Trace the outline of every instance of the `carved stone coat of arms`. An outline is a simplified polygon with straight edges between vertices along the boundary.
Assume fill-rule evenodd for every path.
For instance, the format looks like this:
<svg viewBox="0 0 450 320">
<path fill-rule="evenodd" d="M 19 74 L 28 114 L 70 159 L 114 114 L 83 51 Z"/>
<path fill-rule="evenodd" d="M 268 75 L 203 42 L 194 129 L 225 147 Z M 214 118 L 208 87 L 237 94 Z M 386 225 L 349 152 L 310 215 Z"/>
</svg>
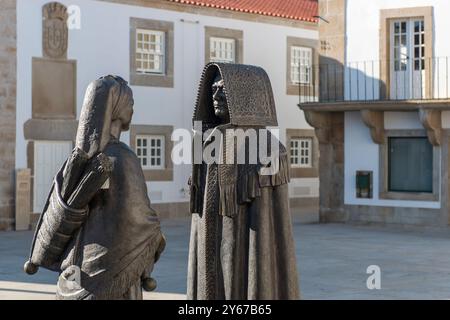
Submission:
<svg viewBox="0 0 450 320">
<path fill-rule="evenodd" d="M 57 2 L 53 2 L 46 4 L 43 8 L 43 55 L 48 58 L 63 59 L 67 58 L 68 34 L 67 19 L 68 17 L 67 10 L 65 6 Z"/>
</svg>

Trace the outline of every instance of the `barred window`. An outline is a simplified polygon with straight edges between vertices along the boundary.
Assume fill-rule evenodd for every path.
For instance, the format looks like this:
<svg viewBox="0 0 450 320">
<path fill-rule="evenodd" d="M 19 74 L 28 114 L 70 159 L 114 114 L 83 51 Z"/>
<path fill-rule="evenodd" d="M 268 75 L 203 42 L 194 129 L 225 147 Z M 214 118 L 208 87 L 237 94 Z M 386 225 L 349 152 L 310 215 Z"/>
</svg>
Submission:
<svg viewBox="0 0 450 320">
<path fill-rule="evenodd" d="M 290 141 L 290 162 L 292 167 L 312 167 L 312 138 L 292 138 Z"/>
<path fill-rule="evenodd" d="M 136 136 L 136 152 L 141 164 L 144 169 L 164 169 L 164 136 L 160 136 L 152 135 L 145 136 L 139 135 L 141 136 Z"/>
</svg>

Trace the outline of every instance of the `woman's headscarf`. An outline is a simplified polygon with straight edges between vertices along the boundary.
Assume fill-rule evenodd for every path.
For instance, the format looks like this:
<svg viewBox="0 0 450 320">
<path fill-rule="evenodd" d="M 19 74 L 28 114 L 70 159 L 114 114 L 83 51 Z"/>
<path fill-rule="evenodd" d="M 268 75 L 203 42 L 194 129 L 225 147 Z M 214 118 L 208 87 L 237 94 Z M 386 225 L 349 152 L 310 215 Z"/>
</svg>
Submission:
<svg viewBox="0 0 450 320">
<path fill-rule="evenodd" d="M 133 99 L 132 91 L 125 80 L 117 76 L 108 75 L 100 78 L 94 81 L 88 86 L 82 108 L 77 133 L 76 142 L 76 146 L 87 153 L 90 159 L 97 153 L 103 151 L 110 139 L 111 123 L 123 116 L 124 107 L 132 107 Z M 128 130 L 128 123 L 123 122 L 123 129 Z"/>
</svg>

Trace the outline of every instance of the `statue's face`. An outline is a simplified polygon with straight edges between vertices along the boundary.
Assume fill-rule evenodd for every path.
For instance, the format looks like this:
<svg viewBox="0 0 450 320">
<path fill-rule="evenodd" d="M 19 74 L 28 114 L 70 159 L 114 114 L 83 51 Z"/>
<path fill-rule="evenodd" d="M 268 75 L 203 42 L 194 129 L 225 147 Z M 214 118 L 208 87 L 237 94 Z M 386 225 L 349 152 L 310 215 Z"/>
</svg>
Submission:
<svg viewBox="0 0 450 320">
<path fill-rule="evenodd" d="M 229 112 L 226 97 L 224 91 L 223 92 L 224 87 L 223 80 L 219 74 L 214 80 L 214 82 L 212 86 L 213 98 L 213 103 L 215 115 L 219 118 L 223 120 L 227 120 L 229 117 Z"/>
<path fill-rule="evenodd" d="M 123 107 L 120 117 L 120 119 L 122 123 L 122 130 L 126 131 L 130 129 L 129 128 L 133 114 L 134 110 L 133 112 L 134 101 L 132 97 L 129 102 L 126 106 Z"/>
</svg>

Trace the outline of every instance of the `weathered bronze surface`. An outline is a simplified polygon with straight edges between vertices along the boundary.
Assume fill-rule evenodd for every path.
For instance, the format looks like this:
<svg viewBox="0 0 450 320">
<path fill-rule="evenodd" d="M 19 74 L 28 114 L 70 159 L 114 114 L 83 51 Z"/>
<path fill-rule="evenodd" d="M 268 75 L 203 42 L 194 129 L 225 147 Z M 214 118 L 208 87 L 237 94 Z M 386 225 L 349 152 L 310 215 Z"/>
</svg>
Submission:
<svg viewBox="0 0 450 320">
<path fill-rule="evenodd" d="M 30 274 L 36 273 L 39 265 L 60 273 L 57 286 L 57 299 L 142 299 L 142 287 L 147 290 L 154 290 L 156 283 L 149 275 L 165 246 L 165 241 L 160 229 L 159 219 L 150 205 L 145 181 L 139 160 L 132 150 L 125 144 L 119 141 L 122 130 L 128 130 L 133 112 L 133 98 L 131 90 L 122 78 L 114 76 L 105 76 L 91 83 L 87 89 L 78 127 L 75 149 L 56 176 L 45 207 L 39 221 L 33 242 L 29 261 L 25 265 L 25 271 Z"/>
<path fill-rule="evenodd" d="M 275 145 L 279 145 L 279 171 L 270 175 L 261 174 L 266 165 L 258 159 L 257 163 L 248 162 L 241 164 L 225 162 L 231 156 L 230 149 L 236 148 L 225 139 L 223 145 L 224 163 L 210 163 L 194 164 L 191 180 L 191 209 L 192 217 L 188 272 L 188 299 L 299 299 L 298 280 L 291 219 L 289 212 L 288 189 L 289 174 L 286 148 L 277 140 Z M 195 133 L 202 136 L 207 129 L 219 130 L 226 137 L 226 129 L 263 129 L 267 126 L 277 126 L 276 111 L 270 81 L 265 71 L 259 67 L 233 64 L 210 63 L 204 69 L 201 81 L 193 121 L 202 121 L 202 132 Z M 203 144 L 203 150 L 212 142 L 207 140 Z M 269 133 L 267 143 L 276 138 Z"/>
</svg>

